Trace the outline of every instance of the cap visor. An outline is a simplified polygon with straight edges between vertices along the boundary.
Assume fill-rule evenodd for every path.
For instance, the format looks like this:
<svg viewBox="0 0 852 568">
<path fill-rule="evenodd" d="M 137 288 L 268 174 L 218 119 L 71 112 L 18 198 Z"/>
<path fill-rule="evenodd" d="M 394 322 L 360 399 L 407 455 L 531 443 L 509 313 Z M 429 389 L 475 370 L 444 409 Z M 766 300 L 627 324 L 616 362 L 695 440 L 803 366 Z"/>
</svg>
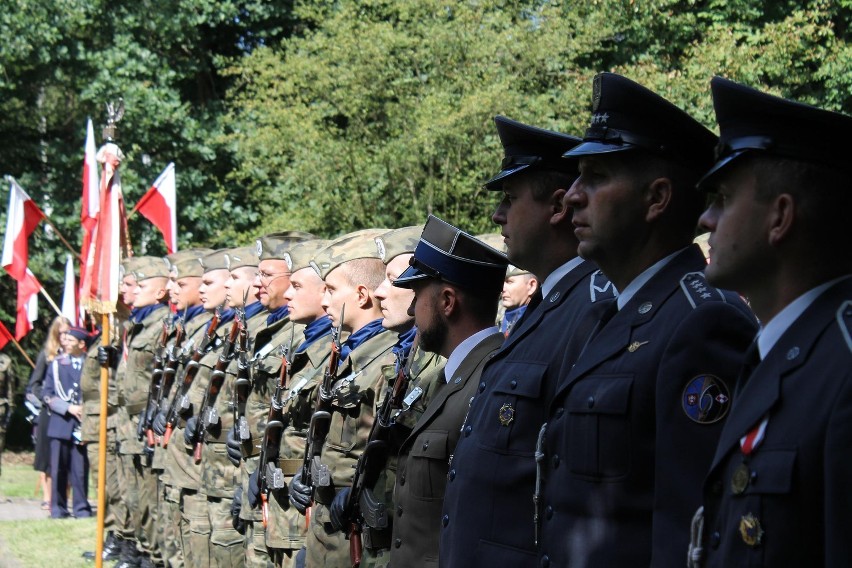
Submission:
<svg viewBox="0 0 852 568">
<path fill-rule="evenodd" d="M 635 146 L 628 144 L 610 144 L 602 142 L 593 142 L 591 141 L 582 143 L 563 154 L 563 158 L 576 158 L 584 156 L 618 152 L 626 151 L 635 149 Z"/>
<path fill-rule="evenodd" d="M 735 151 L 717 161 L 705 175 L 697 182 L 696 187 L 699 191 L 703 192 L 712 191 L 713 185 L 712 181 L 720 171 L 730 165 L 735 160 L 747 152 L 748 149 Z"/>
<path fill-rule="evenodd" d="M 500 172 L 495 176 L 484 183 L 483 185 L 487 190 L 498 191 L 502 190 L 504 181 L 509 177 L 528 168 L 530 164 L 520 164 L 511 168 L 505 169 Z"/>
<path fill-rule="evenodd" d="M 393 286 L 403 288 L 412 288 L 414 284 L 429 278 L 429 275 L 410 265 L 393 283 Z"/>
</svg>

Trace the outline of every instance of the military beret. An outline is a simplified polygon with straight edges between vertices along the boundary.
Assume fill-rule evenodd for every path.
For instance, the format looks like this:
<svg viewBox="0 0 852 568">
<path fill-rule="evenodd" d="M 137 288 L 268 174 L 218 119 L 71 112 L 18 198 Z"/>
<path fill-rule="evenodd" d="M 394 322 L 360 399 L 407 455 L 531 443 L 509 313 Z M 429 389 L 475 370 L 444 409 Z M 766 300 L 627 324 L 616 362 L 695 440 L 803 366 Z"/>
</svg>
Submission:
<svg viewBox="0 0 852 568">
<path fill-rule="evenodd" d="M 852 172 L 852 163 L 849 159 L 846 136 L 852 128 L 852 117 L 770 95 L 757 90 L 721 77 L 715 77 L 710 81 L 716 118 L 720 129 L 720 137 L 716 152 L 716 162 L 699 183 L 699 187 L 705 187 L 704 182 L 742 155 L 757 152 L 769 155 L 812 163 L 847 172 Z"/>
<path fill-rule="evenodd" d="M 418 242 L 423 229 L 423 225 L 417 225 L 391 230 L 374 238 L 379 258 L 386 264 L 401 254 L 412 254 Z"/>
<path fill-rule="evenodd" d="M 263 236 L 256 240 L 256 253 L 260 260 L 284 260 L 284 253 L 293 245 L 299 242 L 310 240 L 316 237 L 310 233 L 299 231 L 283 231 Z"/>
<path fill-rule="evenodd" d="M 149 278 L 158 277 L 168 278 L 169 274 L 169 268 L 160 257 L 147 256 L 134 257 L 132 273 L 137 280 L 144 280 Z"/>
<path fill-rule="evenodd" d="M 257 267 L 259 262 L 256 246 L 246 246 L 230 249 L 226 254 L 226 262 L 228 270 L 232 271 L 238 268 L 247 267 Z"/>
<path fill-rule="evenodd" d="M 212 252 L 214 249 L 202 248 L 190 248 L 181 250 L 163 257 L 168 266 L 170 272 L 175 272 L 177 278 L 189 277 L 192 276 L 199 277 L 204 273 L 198 260 L 203 256 Z"/>
<path fill-rule="evenodd" d="M 227 256 L 232 249 L 218 249 L 201 257 L 198 261 L 202 269 L 202 274 L 208 272 L 215 270 L 228 269 Z"/>
<path fill-rule="evenodd" d="M 566 161 L 562 157 L 565 153 L 579 144 L 580 138 L 524 124 L 502 116 L 496 116 L 494 119 L 500 139 L 504 149 L 504 157 L 500 172 L 484 183 L 484 188 L 491 190 L 501 190 L 506 179 L 523 171 L 546 170 L 562 171 L 577 174 L 576 162 Z"/>
<path fill-rule="evenodd" d="M 121 260 L 119 267 L 119 277 L 123 279 L 125 276 L 129 275 L 133 276 L 133 271 L 137 263 L 137 257 L 125 257 L 125 258 Z"/>
<path fill-rule="evenodd" d="M 676 162 L 699 173 L 706 171 L 712 164 L 717 137 L 688 114 L 662 97 L 630 79 L 613 73 L 598 73 L 593 81 L 592 117 L 581 144 L 565 153 L 566 157 L 572 158 L 640 149 Z"/>
<path fill-rule="evenodd" d="M 328 245 L 330 241 L 321 239 L 313 239 L 292 244 L 287 251 L 283 253 L 283 259 L 286 263 L 291 273 L 311 266 L 311 261 L 317 253 Z"/>
<path fill-rule="evenodd" d="M 328 274 L 345 262 L 365 258 L 371 258 L 380 259 L 374 238 L 388 231 L 388 229 L 365 229 L 343 235 L 335 239 L 324 248 L 317 252 L 310 264 L 321 278 L 325 279 Z"/>
<path fill-rule="evenodd" d="M 430 214 L 409 266 L 392 285 L 404 288 L 411 288 L 416 282 L 430 278 L 436 278 L 463 288 L 497 293 L 503 286 L 508 260 L 504 254 L 454 226 Z"/>
</svg>

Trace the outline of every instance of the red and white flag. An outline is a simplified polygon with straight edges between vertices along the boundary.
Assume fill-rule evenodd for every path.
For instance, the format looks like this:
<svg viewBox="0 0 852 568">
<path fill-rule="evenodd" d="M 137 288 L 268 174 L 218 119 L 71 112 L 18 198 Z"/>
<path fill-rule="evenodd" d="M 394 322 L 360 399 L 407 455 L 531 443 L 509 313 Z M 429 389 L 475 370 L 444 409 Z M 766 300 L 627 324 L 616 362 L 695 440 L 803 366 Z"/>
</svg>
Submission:
<svg viewBox="0 0 852 568">
<path fill-rule="evenodd" d="M 0 349 L 4 348 L 8 342 L 13 340 L 13 337 L 9 331 L 4 324 L 0 321 Z"/>
<path fill-rule="evenodd" d="M 26 269 L 24 278 L 18 281 L 17 298 L 17 308 L 16 329 L 15 336 L 16 340 L 22 339 L 33 327 L 33 323 L 37 318 L 37 302 L 38 294 L 42 288 L 40 283 L 29 269 Z"/>
<path fill-rule="evenodd" d="M 130 255 L 126 217 L 118 169 L 123 154 L 115 143 L 107 143 L 97 152 L 97 159 L 104 167 L 100 182 L 100 196 L 98 221 L 92 235 L 93 249 L 84 273 L 81 297 L 81 303 L 91 311 L 101 313 L 111 313 L 115 311 L 118 298 L 119 268 L 122 252 L 126 256 Z"/>
<path fill-rule="evenodd" d="M 74 268 L 72 258 L 70 254 L 66 254 L 65 280 L 61 310 L 62 315 L 75 325 L 79 325 L 80 318 L 77 303 Z"/>
<path fill-rule="evenodd" d="M 81 251 L 81 279 L 80 298 L 86 298 L 88 289 L 84 275 L 91 274 L 94 261 L 94 249 L 93 234 L 96 229 L 100 207 L 99 165 L 96 159 L 96 149 L 92 121 L 88 118 L 83 169 L 83 186 L 81 216 L 81 222 L 83 230 L 83 237 Z"/>
<path fill-rule="evenodd" d="M 10 194 L 5 237 L 2 258 L 2 265 L 15 280 L 20 281 L 24 279 L 28 261 L 28 239 L 39 223 L 45 216 L 41 210 L 11 176 L 7 176 L 10 186 Z"/>
<path fill-rule="evenodd" d="M 139 201 L 133 211 L 137 211 L 150 221 L 163 235 L 169 255 L 177 251 L 176 196 L 176 180 L 174 163 L 170 163 L 157 179 L 153 185 Z"/>
</svg>

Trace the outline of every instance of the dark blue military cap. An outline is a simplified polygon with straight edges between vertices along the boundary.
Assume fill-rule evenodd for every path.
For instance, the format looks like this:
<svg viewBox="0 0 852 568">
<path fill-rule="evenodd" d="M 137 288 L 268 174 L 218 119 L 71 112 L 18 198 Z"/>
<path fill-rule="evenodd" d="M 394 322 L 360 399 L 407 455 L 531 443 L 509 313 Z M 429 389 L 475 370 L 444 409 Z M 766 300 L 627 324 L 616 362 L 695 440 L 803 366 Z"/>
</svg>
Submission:
<svg viewBox="0 0 852 568">
<path fill-rule="evenodd" d="M 566 171 L 576 173 L 576 165 L 561 159 L 562 155 L 581 142 L 579 138 L 531 126 L 497 115 L 494 119 L 501 142 L 504 148 L 504 157 L 500 172 L 484 183 L 484 187 L 489 190 L 502 190 L 503 182 L 509 177 L 532 168 L 544 170 Z"/>
<path fill-rule="evenodd" d="M 852 117 L 773 96 L 720 77 L 713 77 L 711 86 L 716 117 L 720 130 L 720 140 L 716 150 L 716 162 L 699 183 L 699 187 L 706 187 L 705 181 L 742 155 L 752 152 L 762 152 L 770 155 L 821 164 L 835 169 L 852 172 L 852 162 L 849 157 L 847 136 L 852 129 Z"/>
<path fill-rule="evenodd" d="M 507 256 L 454 226 L 430 214 L 410 262 L 410 266 L 394 282 L 395 287 L 410 288 L 417 282 L 430 278 L 439 279 L 462 288 L 495 293 L 502 289 L 508 263 Z"/>
<path fill-rule="evenodd" d="M 700 173 L 707 170 L 713 164 L 713 150 L 718 138 L 688 114 L 662 97 L 635 82 L 620 75 L 604 72 L 595 76 L 593 82 L 592 118 L 581 144 L 565 153 L 565 157 L 577 157 L 641 149 L 677 162 Z"/>
</svg>

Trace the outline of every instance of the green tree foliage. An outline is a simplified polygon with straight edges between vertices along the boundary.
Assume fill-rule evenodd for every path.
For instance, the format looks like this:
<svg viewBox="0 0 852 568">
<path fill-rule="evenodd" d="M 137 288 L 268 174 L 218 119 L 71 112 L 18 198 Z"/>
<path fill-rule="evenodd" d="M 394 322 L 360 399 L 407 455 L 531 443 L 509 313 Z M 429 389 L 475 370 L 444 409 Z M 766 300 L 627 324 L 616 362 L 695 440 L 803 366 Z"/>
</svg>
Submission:
<svg viewBox="0 0 852 568">
<path fill-rule="evenodd" d="M 849 44 L 851 0 L 309 0 L 270 2 L 259 0 L 197 0 L 120 2 L 7 0 L 0 18 L 0 168 L 17 178 L 75 245 L 79 246 L 79 193 L 85 119 L 92 115 L 98 128 L 105 120 L 103 103 L 123 96 L 127 109 L 118 140 L 128 158 L 122 166 L 126 202 L 131 207 L 170 160 L 177 164 L 180 245 L 243 243 L 272 230 L 299 229 L 330 236 L 358 228 L 422 223 L 431 212 L 476 233 L 495 230 L 489 218 L 498 197 L 483 190 L 480 184 L 497 170 L 502 152 L 491 120 L 497 113 L 547 128 L 582 135 L 589 116 L 591 78 L 602 69 L 627 74 L 680 105 L 713 128 L 709 81 L 717 73 L 771 92 L 835 110 L 852 112 L 852 49 Z M 54 295 L 59 295 L 63 252 L 58 240 L 41 226 L 31 243 L 33 269 Z M 130 219 L 136 252 L 162 253 L 162 242 L 143 218 Z M 0 278 L 0 319 L 13 322 L 14 283 Z"/>
</svg>

